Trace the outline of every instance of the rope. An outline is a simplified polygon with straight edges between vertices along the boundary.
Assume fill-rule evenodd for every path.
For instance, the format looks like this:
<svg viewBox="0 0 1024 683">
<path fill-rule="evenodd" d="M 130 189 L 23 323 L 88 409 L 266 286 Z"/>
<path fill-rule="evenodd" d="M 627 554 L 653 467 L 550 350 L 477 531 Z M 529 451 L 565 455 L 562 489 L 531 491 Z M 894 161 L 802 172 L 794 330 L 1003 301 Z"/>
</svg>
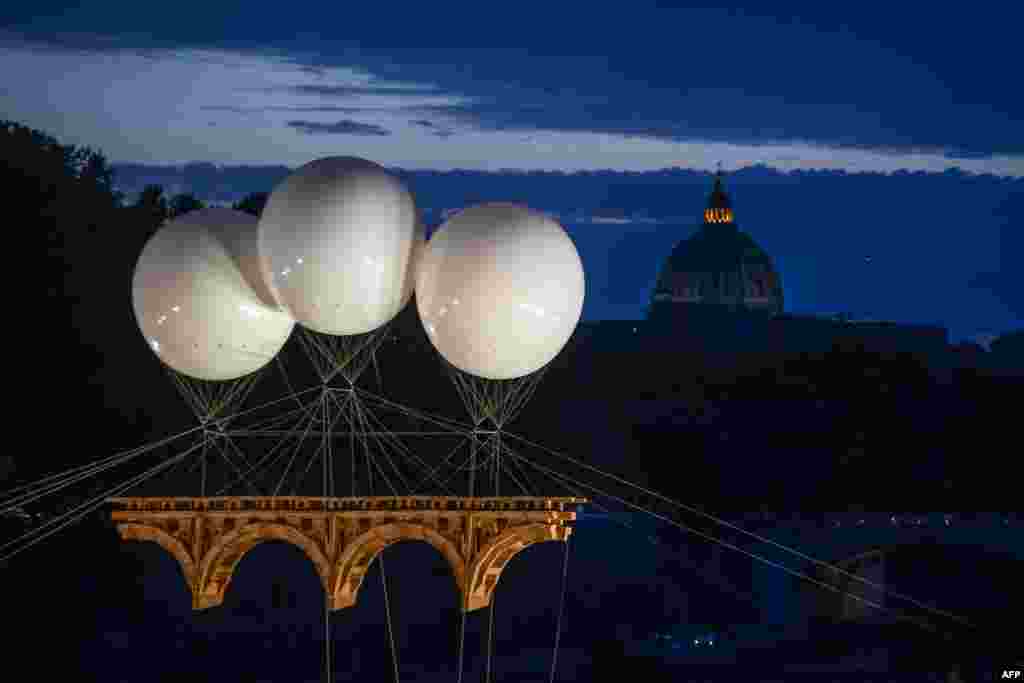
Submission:
<svg viewBox="0 0 1024 683">
<path fill-rule="evenodd" d="M 132 478 L 123 484 L 116 486 L 104 493 L 97 496 L 62 515 L 47 522 L 40 527 L 26 533 L 14 540 L 0 546 L 0 551 L 4 550 L 38 533 L 38 537 L 20 548 L 6 555 L 0 557 L 0 566 L 13 557 L 73 523 L 106 503 L 108 498 L 124 492 L 158 473 L 163 470 L 177 464 L 200 447 L 199 443 L 179 455 L 169 459 Z M 67 519 L 48 532 L 41 533 L 42 529 L 60 522 L 65 518 Z M 78 510 L 83 511 L 75 515 Z"/>
<path fill-rule="evenodd" d="M 667 522 L 672 525 L 706 539 L 718 545 L 722 545 L 768 565 L 782 570 L 792 575 L 829 590 L 847 596 L 884 612 L 892 612 L 896 617 L 906 619 L 928 630 L 935 630 L 931 625 L 847 591 L 816 579 L 804 573 L 777 563 L 710 535 L 697 530 L 657 513 L 645 509 L 622 498 L 609 494 L 582 482 L 560 475 L 521 456 L 510 451 L 510 455 L 520 459 L 536 468 L 546 472 L 550 476 L 562 479 L 568 479 L 581 486 L 596 492 L 608 498 L 619 501 L 627 506 Z"/>
<path fill-rule="evenodd" d="M 325 590 L 324 612 L 325 616 L 325 638 L 324 642 L 325 650 L 325 675 L 326 683 L 333 683 L 332 657 L 331 659 L 332 643 L 330 633 L 330 594 Z"/>
<path fill-rule="evenodd" d="M 463 659 L 467 612 L 470 586 L 468 582 L 470 577 L 465 577 L 466 583 L 462 588 L 461 622 L 458 653 L 457 670 L 457 683 L 461 683 L 463 672 Z M 474 491 L 475 467 L 470 467 L 469 492 L 469 497 L 472 498 Z M 470 459 L 475 461 L 476 442 L 474 438 L 471 447 Z M 467 529 L 467 535 L 472 543 L 472 529 Z"/>
<path fill-rule="evenodd" d="M 551 669 L 550 672 L 549 683 L 553 683 L 556 671 L 558 650 L 559 646 L 561 631 L 561 625 L 566 592 L 567 592 L 567 572 L 569 553 L 569 544 L 571 534 L 566 539 L 565 543 L 562 578 L 562 585 L 558 612 L 556 622 L 556 630 Z"/>
<path fill-rule="evenodd" d="M 497 592 L 496 587 L 492 592 L 489 614 L 489 625 L 488 642 L 485 674 L 484 683 L 490 683 L 491 679 L 492 662 L 493 654 L 495 611 L 496 596 Z"/>
<path fill-rule="evenodd" d="M 873 587 L 887 595 L 907 601 L 929 612 L 942 615 L 969 626 L 970 622 L 950 612 L 926 605 L 908 596 L 887 589 L 882 585 L 848 571 L 838 566 L 823 561 L 738 526 L 711 514 L 675 501 L 642 486 L 637 485 L 570 457 L 558 453 L 526 439 L 509 433 L 509 436 L 561 458 L 642 491 L 647 495 L 711 520 L 720 525 L 725 526 L 797 556 L 814 564 L 828 569 Z M 651 515 L 658 516 L 657 514 L 636 506 L 632 506 Z M 684 526 L 666 518 L 660 517 L 678 526 Z"/>
<path fill-rule="evenodd" d="M 383 549 L 379 560 L 381 572 L 381 577 L 384 595 L 387 628 L 392 658 L 395 683 L 400 683 L 398 656 L 393 631 L 388 591 L 383 559 Z"/>
</svg>

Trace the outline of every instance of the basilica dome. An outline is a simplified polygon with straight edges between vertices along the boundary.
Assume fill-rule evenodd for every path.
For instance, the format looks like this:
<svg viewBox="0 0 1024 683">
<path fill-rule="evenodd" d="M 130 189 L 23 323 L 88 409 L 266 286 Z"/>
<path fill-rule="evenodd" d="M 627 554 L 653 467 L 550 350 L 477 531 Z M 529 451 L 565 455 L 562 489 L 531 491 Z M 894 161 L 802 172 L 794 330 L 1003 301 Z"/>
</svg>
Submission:
<svg viewBox="0 0 1024 683">
<path fill-rule="evenodd" d="M 732 204 L 723 187 L 722 175 L 719 170 L 705 211 L 703 223 L 695 234 L 677 244 L 661 270 L 652 296 L 650 318 L 676 318 L 703 310 L 730 310 L 741 312 L 782 313 L 784 303 L 781 279 L 769 255 L 746 233 L 740 230 L 734 221 Z"/>
</svg>

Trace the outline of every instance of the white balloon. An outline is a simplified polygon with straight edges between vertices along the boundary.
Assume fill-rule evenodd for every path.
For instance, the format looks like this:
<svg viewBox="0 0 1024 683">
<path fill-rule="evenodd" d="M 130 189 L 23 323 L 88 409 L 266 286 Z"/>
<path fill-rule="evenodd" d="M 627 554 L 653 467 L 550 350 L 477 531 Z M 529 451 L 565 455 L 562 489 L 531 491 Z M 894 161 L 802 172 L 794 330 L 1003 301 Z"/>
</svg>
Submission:
<svg viewBox="0 0 1024 683">
<path fill-rule="evenodd" d="M 241 212 L 219 207 L 192 211 L 166 224 L 145 245 L 135 268 L 132 295 L 136 320 L 149 345 L 163 362 L 178 372 L 197 379 L 218 381 L 235 379 L 254 372 L 270 362 L 286 342 L 294 326 L 294 320 L 274 304 L 256 261 L 257 218 Z"/>
<path fill-rule="evenodd" d="M 354 157 L 328 157 L 311 162 L 296 170 L 272 191 L 259 222 L 259 250 L 262 267 L 276 301 L 292 315 L 299 324 L 318 332 L 336 335 L 352 335 L 370 332 L 394 318 L 410 300 L 414 285 L 415 261 L 426 235 L 411 194 L 398 179 L 378 164 Z"/>
<path fill-rule="evenodd" d="M 565 230 L 555 220 L 526 207 L 504 203 L 490 203 L 467 208 L 446 221 L 428 241 L 417 273 L 416 292 L 418 312 L 431 341 L 445 359 L 460 370 L 487 379 L 501 380 L 526 376 L 550 362 L 566 344 L 581 317 L 584 295 L 584 272 L 578 252 Z"/>
</svg>

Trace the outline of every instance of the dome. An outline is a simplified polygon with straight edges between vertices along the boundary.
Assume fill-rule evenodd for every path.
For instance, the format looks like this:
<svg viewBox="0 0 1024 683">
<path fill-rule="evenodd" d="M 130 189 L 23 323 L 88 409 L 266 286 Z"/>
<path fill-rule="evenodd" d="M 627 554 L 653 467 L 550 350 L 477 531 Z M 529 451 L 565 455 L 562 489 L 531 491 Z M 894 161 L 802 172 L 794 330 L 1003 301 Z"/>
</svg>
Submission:
<svg viewBox="0 0 1024 683">
<path fill-rule="evenodd" d="M 748 234 L 738 229 L 734 221 L 732 205 L 722 185 L 722 177 L 719 171 L 705 211 L 703 224 L 694 235 L 676 245 L 660 272 L 652 298 L 651 317 L 667 314 L 676 317 L 692 306 L 761 312 L 773 314 L 782 312 L 784 302 L 780 276 L 775 269 L 771 258 Z"/>
</svg>

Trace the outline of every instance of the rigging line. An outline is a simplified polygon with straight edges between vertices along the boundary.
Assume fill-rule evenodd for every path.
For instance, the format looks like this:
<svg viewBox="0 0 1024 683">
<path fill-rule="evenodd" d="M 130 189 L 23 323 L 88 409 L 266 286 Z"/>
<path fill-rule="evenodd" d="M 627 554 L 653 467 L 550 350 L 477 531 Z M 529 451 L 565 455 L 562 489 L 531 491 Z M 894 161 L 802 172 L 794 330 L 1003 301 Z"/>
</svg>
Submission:
<svg viewBox="0 0 1024 683">
<path fill-rule="evenodd" d="M 0 564 L 6 563 L 9 559 L 80 519 L 96 509 L 106 503 L 108 498 L 114 497 L 166 468 L 178 463 L 202 445 L 197 443 L 195 446 L 179 455 L 153 467 L 121 485 L 116 486 L 56 518 L 55 518 L 11 541 L 0 546 L 0 552 L 27 538 L 39 534 L 37 538 L 8 554 L 0 557 Z M 61 521 L 64 517 L 69 518 L 56 527 L 44 533 L 40 533 L 46 527 Z M 73 513 L 85 507 L 89 508 L 72 518 Z"/>
<path fill-rule="evenodd" d="M 470 587 L 468 577 L 464 577 L 464 585 L 460 587 L 461 599 L 461 620 L 457 666 L 457 683 L 461 683 L 463 672 L 463 662 L 465 635 L 469 598 Z M 467 540 L 467 546 L 464 550 L 464 554 L 468 557 L 472 556 L 474 548 L 472 547 L 473 539 L 472 516 L 469 517 L 470 522 L 466 530 Z M 471 467 L 469 479 L 469 497 L 472 498 L 474 493 L 474 480 L 475 468 Z M 475 459 L 476 444 L 474 439 L 471 443 L 469 459 Z"/>
<path fill-rule="evenodd" d="M 569 544 L 571 537 L 571 532 L 566 538 L 565 543 L 563 564 L 562 581 L 562 585 L 559 603 L 558 615 L 556 621 L 556 630 L 551 669 L 549 679 L 549 683 L 553 683 L 556 674 L 557 660 L 561 631 L 561 625 L 564 609 L 564 605 L 567 588 L 567 570 L 569 554 Z"/>
<path fill-rule="evenodd" d="M 72 474 L 43 486 L 39 486 L 36 490 L 9 499 L 0 511 L 1 514 L 35 501 L 84 480 L 112 469 L 117 466 L 155 451 L 173 439 L 168 439 L 163 442 L 149 445 L 127 454 L 114 456 L 93 464 L 86 465 L 75 469 L 80 471 L 76 474 Z M 36 486 L 35 482 L 27 486 Z"/>
<path fill-rule="evenodd" d="M 325 487 L 324 498 L 328 495 L 326 488 L 329 482 L 327 475 L 328 464 L 327 459 L 330 454 L 330 436 L 333 432 L 334 423 L 326 424 L 326 419 L 328 411 L 328 407 L 331 396 L 330 392 L 325 392 L 321 400 L 321 420 L 324 420 L 324 427 L 321 433 L 322 436 L 320 445 L 310 458 L 300 480 L 293 489 L 294 495 L 298 495 L 302 483 L 305 479 L 313 465 L 317 460 L 319 456 L 323 457 L 322 465 L 324 473 L 324 477 L 323 482 Z M 340 419 L 340 415 L 335 417 L 335 422 Z M 312 417 L 311 423 L 318 418 Z"/>
<path fill-rule="evenodd" d="M 169 476 L 174 470 L 182 465 L 186 461 L 181 461 L 161 472 L 160 476 L 154 476 L 150 483 L 163 480 L 164 478 Z M 104 485 L 103 482 L 99 481 L 98 485 L 92 488 L 89 494 L 90 495 Z"/>
<path fill-rule="evenodd" d="M 334 423 L 340 416 L 334 416 L 334 421 L 332 421 L 330 408 L 331 400 L 331 396 L 329 392 L 324 398 L 323 413 L 324 432 L 323 437 L 324 458 L 323 467 L 324 489 L 324 497 L 333 496 L 333 490 L 331 476 L 332 465 L 331 438 L 334 431 Z"/>
<path fill-rule="evenodd" d="M 277 450 L 283 446 L 288 440 L 289 436 L 295 436 L 292 434 L 283 437 L 271 448 L 269 452 L 259 459 L 246 473 L 251 474 L 262 466 L 264 462 L 271 458 Z M 225 491 L 229 489 L 236 484 L 240 480 L 236 480 L 220 490 L 216 495 L 220 495 Z M 307 413 L 302 419 L 311 419 L 311 413 L 313 408 L 307 406 Z M 272 461 L 274 463 L 284 455 L 286 451 L 282 450 Z M 267 463 L 268 468 L 273 463 Z"/>
<path fill-rule="evenodd" d="M 246 456 L 232 439 L 226 435 L 224 435 L 226 444 L 237 453 L 237 454 L 242 460 L 245 465 L 251 467 L 251 464 Z M 265 494 L 254 484 L 250 480 L 246 480 L 254 490 L 256 490 L 258 495 L 262 497 Z"/>
<path fill-rule="evenodd" d="M 331 392 L 330 397 L 337 409 L 336 417 L 332 425 L 337 426 L 343 419 L 348 426 L 346 431 L 336 433 L 348 434 L 349 450 L 352 462 L 352 495 L 354 495 L 355 461 L 354 428 L 348 408 L 353 394 L 349 391 L 345 391 L 343 399 L 339 399 L 338 392 Z"/>
<path fill-rule="evenodd" d="M 308 393 L 318 388 L 315 386 L 298 391 L 297 393 L 278 398 L 258 406 L 253 407 L 236 414 L 234 417 L 240 417 L 243 415 L 250 414 L 258 410 L 272 406 Z M 224 418 L 217 418 L 210 421 L 213 424 L 219 426 Z M 200 427 L 195 429 L 202 429 Z"/>
<path fill-rule="evenodd" d="M 234 405 L 242 405 L 251 395 L 255 388 L 266 373 L 266 365 L 244 379 L 242 384 L 232 388 L 230 395 L 223 400 L 219 409 L 223 410 L 229 406 Z M 235 412 L 223 416 L 220 427 L 225 428 L 236 416 Z"/>
<path fill-rule="evenodd" d="M 374 424 L 379 428 L 385 439 L 390 439 L 393 446 L 399 454 L 409 460 L 413 460 L 425 470 L 429 472 L 430 468 L 428 464 L 401 441 L 396 433 L 389 430 L 380 418 L 374 412 L 367 410 L 367 415 Z M 408 483 L 404 482 L 409 490 Z"/>
<path fill-rule="evenodd" d="M 373 466 L 376 467 L 380 475 L 392 492 L 396 498 L 400 495 L 395 487 L 387 476 L 375 457 L 370 455 L 371 451 L 369 443 L 366 436 L 366 425 L 365 418 L 362 412 L 362 407 L 359 401 L 352 401 L 361 431 L 360 435 L 363 440 L 368 462 L 372 462 Z"/>
<path fill-rule="evenodd" d="M 404 487 L 404 490 L 409 491 L 411 490 L 408 483 L 387 451 L 386 444 L 381 438 L 377 436 L 376 432 L 370 431 L 371 426 L 369 418 L 371 414 L 361 402 L 357 401 L 357 405 L 360 412 L 364 428 L 369 436 L 378 444 L 380 452 L 388 461 L 395 473 L 397 477 Z"/>
<path fill-rule="evenodd" d="M 320 378 L 322 383 L 327 381 L 325 372 L 321 366 L 323 359 L 318 357 L 316 353 L 320 349 L 311 349 L 310 347 L 314 342 L 307 337 L 307 331 L 299 325 L 299 333 L 295 338 L 299 341 L 299 345 L 307 357 L 307 358 Z"/>
<path fill-rule="evenodd" d="M 129 459 L 139 456 L 168 444 L 177 439 L 202 430 L 203 426 L 199 425 L 152 443 L 141 446 L 103 458 L 95 462 L 77 466 L 56 474 L 50 475 L 35 481 L 20 485 L 4 492 L 4 496 L 36 487 L 54 486 L 65 480 L 92 469 L 113 466 Z M 4 503 L 4 507 L 0 508 L 0 515 L 26 502 L 24 498 L 15 498 L 10 507 L 6 507 L 8 503 Z M 29 497 L 32 493 L 22 494 Z"/>
<path fill-rule="evenodd" d="M 469 380 L 461 376 L 460 371 L 453 367 L 446 366 L 448 370 L 449 377 L 453 380 L 461 401 L 470 413 L 471 418 L 474 423 L 475 428 L 484 420 L 482 405 L 478 397 L 472 390 Z"/>
<path fill-rule="evenodd" d="M 208 432 L 204 432 L 202 442 L 202 449 L 200 457 L 201 469 L 200 497 L 205 497 L 206 493 L 207 467 L 208 469 L 207 459 L 207 455 L 209 448 L 209 437 Z"/>
<path fill-rule="evenodd" d="M 288 376 L 282 360 L 281 359 L 281 353 L 275 355 L 275 361 L 284 381 L 284 382 L 290 393 L 294 393 L 293 386 Z M 300 410 L 303 406 L 302 403 L 296 398 L 296 402 Z"/>
<path fill-rule="evenodd" d="M 310 418 L 296 446 L 291 459 L 288 464 L 283 473 L 281 479 L 273 491 L 272 496 L 277 497 L 278 493 L 286 478 L 294 462 L 300 451 L 302 445 L 309 432 L 313 422 L 312 409 Z M 312 407 L 315 411 L 315 406 Z"/>
<path fill-rule="evenodd" d="M 711 514 L 668 498 L 646 488 L 632 483 L 613 474 L 609 474 L 569 456 L 563 455 L 514 434 L 509 434 L 511 437 L 581 466 L 632 487 L 660 500 L 711 520 L 720 525 L 728 527 L 818 565 L 875 588 L 884 594 L 907 601 L 927 611 L 945 616 L 968 626 L 973 626 L 970 622 L 948 611 L 926 605 L 908 596 L 889 590 L 877 583 L 836 566 L 805 554 L 800 551 L 754 533 Z"/>
<path fill-rule="evenodd" d="M 616 500 L 630 507 L 667 522 L 672 525 L 699 536 L 714 543 L 727 547 L 766 564 L 832 591 L 855 599 L 879 610 L 892 613 L 898 617 L 905 619 L 928 630 L 935 630 L 931 624 L 912 617 L 894 609 L 885 607 L 867 599 L 844 590 L 840 588 L 818 580 L 808 575 L 757 555 L 744 549 L 654 512 L 645 509 L 626 500 L 600 490 L 594 487 L 579 481 L 573 480 L 577 484 L 594 491 L 608 498 Z M 561 478 L 564 476 L 553 472 L 518 454 L 512 454 L 514 458 L 519 458 L 534 467 L 545 471 L 551 476 Z"/>
<path fill-rule="evenodd" d="M 569 484 L 553 475 L 549 474 L 548 477 L 553 484 L 566 490 L 571 497 L 575 497 L 580 495 L 580 491 Z M 520 459 L 529 464 L 534 464 L 524 457 L 519 455 L 506 445 L 506 455 L 511 457 L 513 463 Z M 570 478 L 559 475 L 563 479 L 568 479 Z M 521 471 L 524 471 L 521 465 L 518 465 Z"/>
<path fill-rule="evenodd" d="M 241 436 L 258 435 L 262 433 L 273 433 L 277 427 L 285 423 L 298 414 L 309 411 L 309 406 L 300 404 L 299 408 L 291 409 L 287 411 L 251 425 L 245 425 L 245 428 L 236 427 L 232 429 L 226 429 L 222 432 L 230 436 Z"/>
<path fill-rule="evenodd" d="M 452 479 L 458 474 L 464 470 L 468 471 L 471 473 L 479 469 L 481 465 L 476 464 L 476 459 L 474 453 L 473 454 L 474 443 L 470 441 L 470 453 L 459 467 L 452 472 L 442 483 L 446 483 Z"/>
<path fill-rule="evenodd" d="M 383 391 L 382 379 L 379 366 L 376 355 L 376 348 L 371 353 L 372 361 L 375 371 L 377 382 L 377 388 L 379 391 Z"/>
<path fill-rule="evenodd" d="M 198 388 L 194 387 L 187 382 L 184 376 L 178 373 L 169 367 L 164 365 L 165 372 L 171 377 L 173 383 L 181 396 L 192 411 L 195 417 L 201 421 L 208 416 L 207 403 L 204 396 L 199 392 Z"/>
<path fill-rule="evenodd" d="M 359 387 L 355 387 L 354 391 L 364 398 L 368 398 L 382 404 L 387 407 L 393 408 L 422 421 L 432 423 L 442 427 L 447 427 L 456 432 L 465 434 L 473 430 L 476 426 L 462 423 L 452 419 L 431 414 L 424 411 L 411 408 L 394 402 Z"/>
<path fill-rule="evenodd" d="M 755 596 L 738 588 L 715 573 L 708 574 L 700 565 L 688 561 L 687 563 L 691 571 L 695 571 L 706 580 L 710 579 L 721 588 L 750 604 L 757 605 L 762 603 Z M 644 540 L 653 545 L 660 546 L 662 545 L 652 537 L 635 528 L 627 522 L 620 520 L 607 508 L 595 500 L 591 500 L 589 504 L 608 514 L 611 521 L 636 534 L 643 536 Z M 573 496 L 582 498 L 586 496 L 579 490 L 567 484 L 563 484 Z"/>
<path fill-rule="evenodd" d="M 506 471 L 513 480 L 516 481 L 528 496 L 533 496 L 537 495 L 531 489 L 524 486 L 515 477 L 508 468 Z M 518 470 L 528 484 L 532 484 L 522 466 L 514 459 L 512 459 L 512 463 Z M 509 446 L 503 443 L 502 447 L 506 452 L 511 450 Z"/>
<path fill-rule="evenodd" d="M 212 435 L 215 437 L 210 440 L 217 452 L 235 471 L 245 482 L 249 487 L 255 491 L 257 496 L 261 496 L 262 495 L 259 489 L 245 475 L 237 466 L 227 453 L 225 446 L 219 442 L 215 435 Z"/>
<path fill-rule="evenodd" d="M 525 496 L 534 496 L 521 482 L 510 470 L 506 469 L 506 473 L 509 478 L 522 490 Z"/>
<path fill-rule="evenodd" d="M 489 624 L 488 643 L 484 683 L 490 683 L 492 677 L 491 675 L 493 654 L 494 636 L 494 624 L 495 618 L 494 616 L 497 590 L 497 584 L 494 585 L 491 596 L 489 614 Z"/>
<path fill-rule="evenodd" d="M 313 453 L 306 462 L 306 469 L 302 470 L 302 475 L 301 479 L 296 476 L 296 481 L 294 486 L 292 486 L 292 496 L 298 496 L 301 487 L 313 466 L 319 458 L 324 452 L 324 439 L 321 439 L 321 444 L 318 445 Z M 323 497 L 327 498 L 326 493 Z"/>
<path fill-rule="evenodd" d="M 392 620 L 387 583 L 385 574 L 383 548 L 378 558 L 384 595 L 387 628 L 392 656 L 395 683 L 399 683 L 400 679 L 399 672 L 398 652 L 395 645 L 395 639 L 393 631 Z"/>
<path fill-rule="evenodd" d="M 351 475 L 350 484 L 351 496 L 355 497 L 356 475 L 356 444 L 354 424 L 350 407 L 352 400 L 353 394 L 350 393 L 346 396 L 343 411 L 344 415 L 349 427 L 349 449 L 351 464 Z"/>
<path fill-rule="evenodd" d="M 331 657 L 332 643 L 330 632 L 330 595 L 325 591 L 324 609 L 325 637 L 324 641 L 325 653 L 325 683 L 334 683 Z"/>
<path fill-rule="evenodd" d="M 323 450 L 323 442 L 322 439 L 320 444 L 307 460 L 307 464 L 300 477 L 296 476 L 296 482 L 292 489 L 292 495 L 295 496 L 301 495 L 298 492 L 300 489 L 313 465 L 317 462 Z"/>
<path fill-rule="evenodd" d="M 447 492 L 450 490 L 445 486 L 445 482 L 434 476 L 442 467 L 448 463 L 458 450 L 466 444 L 466 440 L 460 440 L 437 467 L 433 468 L 428 474 L 428 478 L 434 477 L 434 480 L 438 482 L 439 486 Z M 417 495 L 421 487 L 426 483 L 426 479 L 424 479 L 415 487 L 410 495 Z"/>
</svg>

